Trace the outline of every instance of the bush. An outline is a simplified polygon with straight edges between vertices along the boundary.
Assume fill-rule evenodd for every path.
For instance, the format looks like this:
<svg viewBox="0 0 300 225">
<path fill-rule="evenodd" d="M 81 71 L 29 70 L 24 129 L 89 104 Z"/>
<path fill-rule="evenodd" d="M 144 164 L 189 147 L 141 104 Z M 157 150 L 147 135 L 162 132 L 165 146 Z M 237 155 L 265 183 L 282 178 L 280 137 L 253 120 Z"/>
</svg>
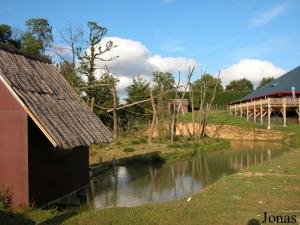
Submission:
<svg viewBox="0 0 300 225">
<path fill-rule="evenodd" d="M 124 152 L 134 152 L 135 150 L 135 149 L 131 147 L 126 147 L 128 148 L 124 148 L 123 151 Z"/>
<path fill-rule="evenodd" d="M 0 209 L 6 209 L 11 207 L 12 201 L 12 195 L 9 189 L 10 188 L 3 187 L 5 186 L 0 186 Z"/>
<path fill-rule="evenodd" d="M 141 139 L 133 140 L 132 139 L 131 144 L 135 145 L 138 144 L 142 144 L 147 143 L 147 140 L 144 138 L 139 138 Z"/>
</svg>

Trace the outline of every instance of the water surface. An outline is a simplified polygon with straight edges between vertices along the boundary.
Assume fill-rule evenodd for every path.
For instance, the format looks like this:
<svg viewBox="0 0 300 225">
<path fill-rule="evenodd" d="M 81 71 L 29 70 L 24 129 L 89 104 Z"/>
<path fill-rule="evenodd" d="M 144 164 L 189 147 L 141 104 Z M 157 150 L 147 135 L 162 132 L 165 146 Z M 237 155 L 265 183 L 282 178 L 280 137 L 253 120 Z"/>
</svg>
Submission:
<svg viewBox="0 0 300 225">
<path fill-rule="evenodd" d="M 150 165 L 144 164 L 134 164 L 126 166 L 117 166 L 106 171 L 91 179 L 89 191 L 89 203 L 96 208 L 104 208 L 118 206 L 134 206 L 147 203 L 174 200 L 183 198 L 187 198 L 192 194 L 212 184 L 218 180 L 224 177 L 237 172 L 242 169 L 254 165 L 263 163 L 276 157 L 284 152 L 282 145 L 273 143 L 232 142 L 230 149 L 216 151 L 196 154 L 193 158 L 182 160 L 172 161 L 160 164 L 154 164 Z"/>
</svg>

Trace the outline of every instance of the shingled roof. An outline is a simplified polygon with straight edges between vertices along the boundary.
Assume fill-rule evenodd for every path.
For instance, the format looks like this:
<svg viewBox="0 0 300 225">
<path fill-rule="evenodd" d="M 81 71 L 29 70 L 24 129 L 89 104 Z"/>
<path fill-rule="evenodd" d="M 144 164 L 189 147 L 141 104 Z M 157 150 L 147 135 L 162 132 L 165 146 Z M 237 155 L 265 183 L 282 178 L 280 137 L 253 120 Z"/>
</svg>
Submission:
<svg viewBox="0 0 300 225">
<path fill-rule="evenodd" d="M 267 97 L 281 94 L 286 95 L 292 94 L 292 87 L 296 88 L 295 89 L 295 93 L 300 95 L 300 66 L 299 66 L 294 69 L 276 79 L 269 83 L 254 91 L 248 95 L 231 103 L 232 104 L 240 102 L 242 102 L 253 99 L 257 99 L 263 97 Z"/>
<path fill-rule="evenodd" d="M 10 87 L 13 91 L 21 100 L 29 111 L 28 113 L 33 115 L 45 131 L 49 134 L 51 139 L 54 140 L 58 148 L 65 149 L 70 149 L 79 146 L 87 146 L 96 143 L 106 143 L 112 141 L 112 135 L 108 129 L 80 98 L 59 72 L 55 66 L 46 60 L 27 55 L 13 48 L 8 47 L 0 43 L 0 75 Z"/>
</svg>

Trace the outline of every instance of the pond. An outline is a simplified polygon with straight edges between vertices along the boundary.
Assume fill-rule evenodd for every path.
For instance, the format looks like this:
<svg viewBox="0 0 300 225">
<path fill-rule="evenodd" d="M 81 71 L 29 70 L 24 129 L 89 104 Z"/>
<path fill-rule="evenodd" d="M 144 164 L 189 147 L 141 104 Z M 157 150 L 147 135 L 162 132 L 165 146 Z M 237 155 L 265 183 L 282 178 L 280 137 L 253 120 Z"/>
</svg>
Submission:
<svg viewBox="0 0 300 225">
<path fill-rule="evenodd" d="M 231 149 L 221 150 L 211 152 L 199 153 L 189 159 L 173 161 L 168 161 L 161 164 L 154 164 L 150 165 L 144 164 L 135 164 L 124 166 L 117 166 L 101 173 L 95 177 L 91 179 L 88 193 L 89 203 L 96 208 L 104 208 L 118 206 L 134 206 L 147 203 L 174 200 L 183 198 L 187 198 L 194 193 L 198 192 L 222 178 L 237 172 L 242 169 L 257 164 L 261 164 L 278 156 L 284 152 L 282 145 L 273 143 L 235 142 L 231 142 Z"/>
</svg>

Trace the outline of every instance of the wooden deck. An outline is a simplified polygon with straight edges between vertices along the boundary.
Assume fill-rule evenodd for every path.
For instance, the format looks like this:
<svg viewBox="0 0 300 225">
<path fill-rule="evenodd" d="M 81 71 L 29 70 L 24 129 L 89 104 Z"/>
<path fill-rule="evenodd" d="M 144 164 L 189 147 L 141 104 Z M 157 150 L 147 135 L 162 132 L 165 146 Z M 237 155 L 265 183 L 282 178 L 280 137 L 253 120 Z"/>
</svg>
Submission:
<svg viewBox="0 0 300 225">
<path fill-rule="evenodd" d="M 248 120 L 253 119 L 254 122 L 258 122 L 259 119 L 261 124 L 263 123 L 264 117 L 267 117 L 268 125 L 268 129 L 272 128 L 271 127 L 271 116 L 272 112 L 281 112 L 283 119 L 283 126 L 287 125 L 286 121 L 286 117 L 287 111 L 295 111 L 298 116 L 298 122 L 300 126 L 300 98 L 283 97 L 281 98 L 267 98 L 255 100 L 250 101 L 241 103 L 234 104 L 229 106 L 229 111 L 231 115 L 239 116 Z"/>
</svg>

